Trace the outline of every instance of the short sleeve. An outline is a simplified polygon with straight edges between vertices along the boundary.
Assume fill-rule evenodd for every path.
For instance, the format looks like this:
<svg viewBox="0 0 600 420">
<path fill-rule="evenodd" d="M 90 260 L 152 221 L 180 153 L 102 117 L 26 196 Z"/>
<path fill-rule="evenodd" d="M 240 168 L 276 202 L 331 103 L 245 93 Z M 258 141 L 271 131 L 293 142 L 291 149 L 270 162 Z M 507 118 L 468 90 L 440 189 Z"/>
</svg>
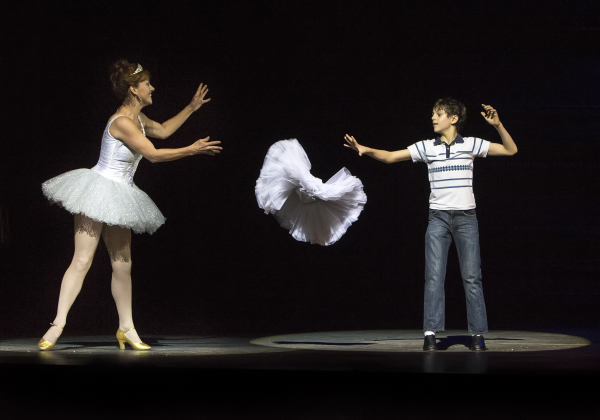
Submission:
<svg viewBox="0 0 600 420">
<path fill-rule="evenodd" d="M 409 151 L 413 162 L 427 162 L 425 145 L 424 141 L 421 141 L 411 145 L 407 148 Z"/>
<path fill-rule="evenodd" d="M 474 157 L 486 157 L 489 150 L 490 144 L 490 142 L 479 138 L 473 138 L 474 142 L 473 147 L 473 152 L 472 152 Z"/>
</svg>

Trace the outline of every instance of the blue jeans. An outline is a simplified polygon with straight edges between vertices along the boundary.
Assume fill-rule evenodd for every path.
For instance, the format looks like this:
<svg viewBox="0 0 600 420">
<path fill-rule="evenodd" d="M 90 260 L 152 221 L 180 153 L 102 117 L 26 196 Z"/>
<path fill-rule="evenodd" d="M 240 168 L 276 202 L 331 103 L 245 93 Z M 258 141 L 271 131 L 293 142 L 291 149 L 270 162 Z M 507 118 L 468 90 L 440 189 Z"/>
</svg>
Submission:
<svg viewBox="0 0 600 420">
<path fill-rule="evenodd" d="M 448 252 L 453 239 L 456 245 L 466 297 L 468 324 L 468 329 L 471 334 L 480 334 L 488 332 L 487 318 L 481 279 L 479 237 L 478 224 L 475 210 L 439 210 L 429 209 L 429 222 L 425 238 L 425 283 L 424 306 L 424 331 L 440 332 L 445 330 L 445 302 L 444 285 Z"/>
</svg>

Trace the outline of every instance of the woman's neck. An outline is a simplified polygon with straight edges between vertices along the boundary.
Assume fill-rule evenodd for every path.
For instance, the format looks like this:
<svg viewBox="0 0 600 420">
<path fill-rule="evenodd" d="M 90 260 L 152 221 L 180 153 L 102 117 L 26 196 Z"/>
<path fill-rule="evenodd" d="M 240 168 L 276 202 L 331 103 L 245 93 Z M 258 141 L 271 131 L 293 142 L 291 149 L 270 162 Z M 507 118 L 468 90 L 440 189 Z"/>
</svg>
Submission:
<svg viewBox="0 0 600 420">
<path fill-rule="evenodd" d="M 138 120 L 137 119 L 142 108 L 143 108 L 141 104 L 137 101 L 134 103 L 123 103 L 118 109 L 118 111 L 131 118 L 134 120 Z"/>
</svg>

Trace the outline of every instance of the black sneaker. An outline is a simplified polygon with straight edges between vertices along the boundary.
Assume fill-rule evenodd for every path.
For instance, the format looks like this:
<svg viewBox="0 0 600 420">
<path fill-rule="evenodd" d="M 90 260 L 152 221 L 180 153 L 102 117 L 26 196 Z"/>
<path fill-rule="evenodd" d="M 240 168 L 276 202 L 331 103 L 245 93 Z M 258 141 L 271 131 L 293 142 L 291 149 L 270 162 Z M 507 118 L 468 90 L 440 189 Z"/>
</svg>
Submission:
<svg viewBox="0 0 600 420">
<path fill-rule="evenodd" d="M 473 336 L 472 337 L 472 342 L 470 348 L 471 351 L 484 351 L 488 350 L 486 346 L 485 345 L 484 337 L 481 335 L 475 335 Z"/>
<path fill-rule="evenodd" d="M 435 335 L 427 335 L 424 337 L 424 341 L 423 350 L 426 351 L 437 351 L 438 349 L 436 342 Z"/>
</svg>

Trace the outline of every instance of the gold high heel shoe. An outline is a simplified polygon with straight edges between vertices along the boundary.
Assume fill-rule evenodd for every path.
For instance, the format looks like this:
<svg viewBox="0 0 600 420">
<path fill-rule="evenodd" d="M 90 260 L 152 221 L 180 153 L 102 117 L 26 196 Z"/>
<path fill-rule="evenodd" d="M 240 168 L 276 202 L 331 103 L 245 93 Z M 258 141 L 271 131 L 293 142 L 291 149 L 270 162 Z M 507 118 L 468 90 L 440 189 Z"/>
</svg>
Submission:
<svg viewBox="0 0 600 420">
<path fill-rule="evenodd" d="M 52 349 L 56 343 L 52 343 L 46 340 L 42 337 L 42 338 L 38 343 L 38 348 L 43 351 L 48 351 Z M 53 326 L 59 328 L 64 331 L 64 326 L 62 326 L 52 323 L 49 324 Z"/>
<path fill-rule="evenodd" d="M 120 350 L 126 349 L 124 343 L 126 342 L 130 345 L 132 349 L 137 350 L 148 350 L 152 347 L 142 342 L 138 343 L 133 342 L 126 336 L 126 332 L 133 330 L 136 328 L 131 328 L 125 331 L 124 331 L 119 328 L 116 334 L 116 337 L 119 343 Z"/>
</svg>

